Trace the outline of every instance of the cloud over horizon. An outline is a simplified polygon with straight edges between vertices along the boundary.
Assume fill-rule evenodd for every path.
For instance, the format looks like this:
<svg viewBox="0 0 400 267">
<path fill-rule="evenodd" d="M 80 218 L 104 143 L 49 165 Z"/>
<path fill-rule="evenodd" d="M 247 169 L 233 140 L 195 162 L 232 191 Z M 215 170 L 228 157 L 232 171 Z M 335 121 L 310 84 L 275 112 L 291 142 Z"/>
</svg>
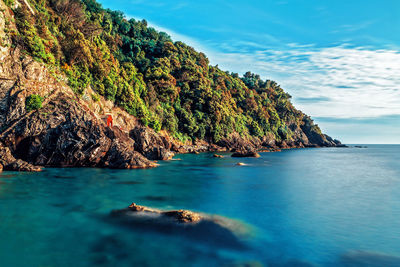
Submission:
<svg viewBox="0 0 400 267">
<path fill-rule="evenodd" d="M 400 52 L 393 50 L 376 50 L 359 47 L 352 47 L 343 45 L 334 47 L 318 48 L 311 46 L 301 46 L 292 44 L 281 50 L 263 49 L 265 50 L 255 49 L 250 53 L 248 48 L 237 49 L 232 45 L 230 51 L 213 54 L 213 60 L 225 69 L 232 69 L 243 74 L 247 69 L 259 74 L 263 77 L 275 80 L 287 91 L 293 96 L 293 101 L 296 106 L 312 116 L 321 117 L 352 118 L 366 118 L 400 114 L 400 59 Z"/>
</svg>

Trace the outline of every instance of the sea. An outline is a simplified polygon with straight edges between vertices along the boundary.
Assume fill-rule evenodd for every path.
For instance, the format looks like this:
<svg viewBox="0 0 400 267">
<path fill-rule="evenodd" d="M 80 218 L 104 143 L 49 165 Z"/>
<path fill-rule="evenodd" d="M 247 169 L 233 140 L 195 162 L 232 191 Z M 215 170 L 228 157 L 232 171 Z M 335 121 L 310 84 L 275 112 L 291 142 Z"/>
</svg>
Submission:
<svg viewBox="0 0 400 267">
<path fill-rule="evenodd" d="M 116 170 L 89 168 L 45 168 L 43 172 L 37 173 L 0 172 L 0 267 L 35 266 L 39 267 L 62 266 L 305 266 L 400 266 L 400 145 L 353 145 L 348 148 L 314 148 L 294 149 L 271 153 L 261 153 L 261 158 L 232 158 L 229 153 L 221 153 L 225 158 L 214 158 L 212 153 L 176 155 L 173 161 L 159 162 L 160 166 L 152 169 L 134 170 Z M 134 219 L 124 222 L 114 219 L 110 212 L 128 207 L 132 202 L 161 210 L 185 209 L 211 216 L 221 216 L 227 224 L 220 228 L 181 225 L 177 227 L 161 227 L 156 223 L 136 223 Z"/>
</svg>

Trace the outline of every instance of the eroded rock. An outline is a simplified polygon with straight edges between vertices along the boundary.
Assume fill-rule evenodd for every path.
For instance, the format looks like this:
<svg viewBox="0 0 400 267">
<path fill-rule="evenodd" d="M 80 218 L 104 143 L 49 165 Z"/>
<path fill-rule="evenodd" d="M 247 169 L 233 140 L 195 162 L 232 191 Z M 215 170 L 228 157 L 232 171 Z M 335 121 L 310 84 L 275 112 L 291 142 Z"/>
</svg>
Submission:
<svg viewBox="0 0 400 267">
<path fill-rule="evenodd" d="M 252 157 L 257 158 L 261 156 L 256 152 L 254 151 L 238 151 L 236 152 L 235 152 L 230 156 L 235 157 Z"/>
<path fill-rule="evenodd" d="M 155 214 L 171 218 L 176 221 L 180 223 L 194 223 L 198 222 L 204 218 L 199 214 L 191 211 L 185 210 L 177 210 L 163 211 L 143 206 L 132 203 L 128 208 L 121 210 L 119 210 L 113 211 L 113 214 L 125 214 L 130 211 L 131 212 L 143 212 L 151 214 Z"/>
</svg>

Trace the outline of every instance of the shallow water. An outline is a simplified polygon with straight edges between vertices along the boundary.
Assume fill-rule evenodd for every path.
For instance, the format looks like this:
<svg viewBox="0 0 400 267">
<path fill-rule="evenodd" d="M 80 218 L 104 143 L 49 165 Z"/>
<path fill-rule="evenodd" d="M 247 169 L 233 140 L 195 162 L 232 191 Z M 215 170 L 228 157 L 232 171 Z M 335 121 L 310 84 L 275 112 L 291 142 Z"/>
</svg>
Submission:
<svg viewBox="0 0 400 267">
<path fill-rule="evenodd" d="M 226 266 L 247 263 L 269 266 L 400 266 L 400 146 L 368 145 L 368 148 L 332 148 L 287 150 L 279 153 L 263 153 L 261 158 L 240 159 L 227 157 L 213 159 L 212 154 L 188 155 L 178 155 L 181 161 L 161 162 L 161 167 L 146 170 L 64 169 L 47 169 L 41 173 L 16 173 L 4 172 L 0 176 L 0 266 Z M 211 229 L 200 229 L 198 234 L 187 234 L 186 229 L 171 231 L 155 226 L 129 225 L 110 220 L 109 211 L 127 207 L 131 202 L 162 209 L 186 209 L 225 216 L 243 224 L 250 233 L 236 238 L 224 233 L 217 238 Z M 236 162 L 243 162 L 248 166 L 236 166 Z"/>
</svg>

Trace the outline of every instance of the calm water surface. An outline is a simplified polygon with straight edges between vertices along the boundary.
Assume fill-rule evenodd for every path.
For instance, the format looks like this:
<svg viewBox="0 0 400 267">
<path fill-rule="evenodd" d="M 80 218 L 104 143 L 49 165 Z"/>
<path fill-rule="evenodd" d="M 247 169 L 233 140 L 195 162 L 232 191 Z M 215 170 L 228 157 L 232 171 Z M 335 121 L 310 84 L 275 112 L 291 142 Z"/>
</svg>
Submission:
<svg viewBox="0 0 400 267">
<path fill-rule="evenodd" d="M 289 150 L 278 153 L 264 153 L 258 159 L 213 158 L 212 154 L 188 155 L 178 155 L 181 161 L 162 162 L 159 168 L 144 170 L 63 169 L 47 169 L 41 173 L 16 173 L 5 172 L 0 175 L 0 266 L 229 266 L 248 263 L 260 266 L 400 266 L 400 146 L 368 145 L 368 148 L 334 148 Z M 239 221 L 249 229 L 251 235 L 235 240 L 242 245 L 227 240 L 216 243 L 207 231 L 196 236 L 181 235 L 158 229 L 122 226 L 109 218 L 110 210 L 127 207 L 132 202 L 163 209 L 186 209 L 225 216 Z M 234 166 L 239 161 L 249 165 Z"/>
</svg>

